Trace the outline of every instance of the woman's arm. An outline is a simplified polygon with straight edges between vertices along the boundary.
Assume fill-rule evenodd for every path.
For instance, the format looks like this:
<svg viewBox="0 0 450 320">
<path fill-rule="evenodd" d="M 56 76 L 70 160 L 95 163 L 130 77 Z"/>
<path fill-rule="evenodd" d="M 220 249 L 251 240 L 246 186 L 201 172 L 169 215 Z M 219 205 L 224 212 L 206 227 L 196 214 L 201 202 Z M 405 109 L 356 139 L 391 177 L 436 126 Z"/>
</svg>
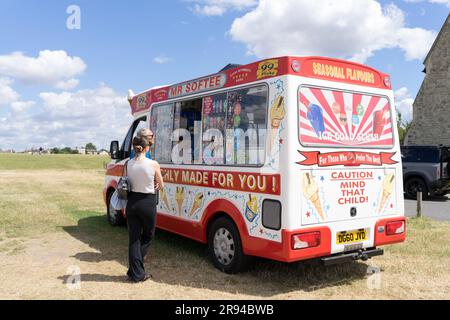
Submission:
<svg viewBox="0 0 450 320">
<path fill-rule="evenodd" d="M 162 189 L 164 188 L 164 184 L 160 168 L 159 163 L 155 161 L 153 161 L 152 165 L 155 170 L 156 185 L 156 189 Z"/>
</svg>

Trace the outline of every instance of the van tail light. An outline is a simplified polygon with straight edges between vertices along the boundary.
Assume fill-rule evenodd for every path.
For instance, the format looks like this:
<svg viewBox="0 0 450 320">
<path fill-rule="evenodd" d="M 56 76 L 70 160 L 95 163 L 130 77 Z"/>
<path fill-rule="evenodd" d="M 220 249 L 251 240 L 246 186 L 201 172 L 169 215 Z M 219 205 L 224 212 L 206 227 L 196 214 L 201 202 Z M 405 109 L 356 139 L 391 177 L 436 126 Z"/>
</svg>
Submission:
<svg viewBox="0 0 450 320">
<path fill-rule="evenodd" d="M 394 235 L 403 233 L 405 230 L 405 222 L 403 221 L 395 221 L 393 222 L 388 222 L 386 225 L 386 235 Z"/>
<path fill-rule="evenodd" d="M 316 247 L 320 245 L 321 236 L 320 232 L 311 232 L 309 233 L 304 233 L 300 234 L 292 235 L 292 249 L 302 249 L 307 248 Z"/>
</svg>

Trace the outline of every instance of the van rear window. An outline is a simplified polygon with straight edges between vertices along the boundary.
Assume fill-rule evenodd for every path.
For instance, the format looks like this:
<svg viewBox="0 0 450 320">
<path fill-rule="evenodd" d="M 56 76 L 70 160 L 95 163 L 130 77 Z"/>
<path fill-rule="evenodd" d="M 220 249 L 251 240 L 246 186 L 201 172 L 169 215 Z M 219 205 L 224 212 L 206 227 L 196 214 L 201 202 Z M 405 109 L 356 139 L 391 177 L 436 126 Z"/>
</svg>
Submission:
<svg viewBox="0 0 450 320">
<path fill-rule="evenodd" d="M 356 92 L 350 92 L 324 88 L 301 86 L 298 93 L 299 118 L 299 139 L 301 144 L 305 146 L 368 148 L 389 148 L 393 146 L 393 130 L 390 104 L 387 97 Z"/>
</svg>

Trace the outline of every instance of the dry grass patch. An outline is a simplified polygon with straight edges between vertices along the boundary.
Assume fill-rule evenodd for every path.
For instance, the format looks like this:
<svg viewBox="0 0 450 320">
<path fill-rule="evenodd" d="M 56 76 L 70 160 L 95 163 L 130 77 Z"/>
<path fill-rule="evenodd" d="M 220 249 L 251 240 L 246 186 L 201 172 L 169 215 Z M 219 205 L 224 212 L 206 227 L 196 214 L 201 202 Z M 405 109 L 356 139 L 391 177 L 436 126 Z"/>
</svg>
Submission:
<svg viewBox="0 0 450 320">
<path fill-rule="evenodd" d="M 104 208 L 102 197 L 103 174 L 95 170 L 82 170 L 54 171 L 50 170 L 26 171 L 9 170 L 0 172 L 3 181 L 0 187 L 0 222 L 2 238 L 21 237 L 54 231 L 62 226 L 77 223 L 80 210 L 89 211 L 91 215 L 95 212 L 102 212 Z"/>
<path fill-rule="evenodd" d="M 151 260 L 147 267 L 154 275 L 154 280 L 143 284 L 131 285 L 124 280 L 127 267 L 127 232 L 125 228 L 113 228 L 107 224 L 102 194 L 104 176 L 101 170 L 93 168 L 70 170 L 0 170 L 0 204 L 0 298 L 17 299 L 245 299 L 450 299 L 450 223 L 425 219 L 408 219 L 407 242 L 385 247 L 385 255 L 368 261 L 326 267 L 313 263 L 300 263 L 286 264 L 257 258 L 249 271 L 236 275 L 226 275 L 216 270 L 209 261 L 205 245 L 159 230 L 151 249 Z M 66 285 L 69 266 L 78 266 L 81 270 L 81 290 L 69 290 Z M 367 273 L 370 266 L 379 272 L 373 275 Z"/>
</svg>

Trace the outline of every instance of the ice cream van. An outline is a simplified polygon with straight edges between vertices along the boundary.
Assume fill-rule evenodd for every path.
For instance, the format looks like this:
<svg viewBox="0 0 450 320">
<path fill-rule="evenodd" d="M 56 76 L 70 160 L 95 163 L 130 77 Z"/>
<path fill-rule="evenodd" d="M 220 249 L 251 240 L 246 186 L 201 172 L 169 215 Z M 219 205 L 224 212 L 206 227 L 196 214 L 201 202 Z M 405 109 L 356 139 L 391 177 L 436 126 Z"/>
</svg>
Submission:
<svg viewBox="0 0 450 320">
<path fill-rule="evenodd" d="M 155 143 L 151 149 L 151 156 L 160 163 L 166 188 L 159 191 L 157 227 L 206 244 L 213 263 L 219 270 L 234 274 L 247 266 L 251 257 L 256 256 L 286 262 L 316 259 L 327 265 L 369 258 L 383 254 L 382 245 L 404 242 L 406 231 L 403 197 L 402 169 L 393 93 L 389 75 L 362 64 L 322 57 L 277 57 L 242 65 L 229 65 L 216 73 L 177 84 L 153 88 L 138 94 L 129 93 L 129 100 L 134 120 L 120 145 L 118 141 L 111 142 L 111 162 L 108 166 L 103 193 L 109 222 L 114 226 L 125 222 L 125 212 L 113 208 L 110 200 L 131 150 L 131 141 L 139 128 L 149 128 L 155 133 Z"/>
</svg>

